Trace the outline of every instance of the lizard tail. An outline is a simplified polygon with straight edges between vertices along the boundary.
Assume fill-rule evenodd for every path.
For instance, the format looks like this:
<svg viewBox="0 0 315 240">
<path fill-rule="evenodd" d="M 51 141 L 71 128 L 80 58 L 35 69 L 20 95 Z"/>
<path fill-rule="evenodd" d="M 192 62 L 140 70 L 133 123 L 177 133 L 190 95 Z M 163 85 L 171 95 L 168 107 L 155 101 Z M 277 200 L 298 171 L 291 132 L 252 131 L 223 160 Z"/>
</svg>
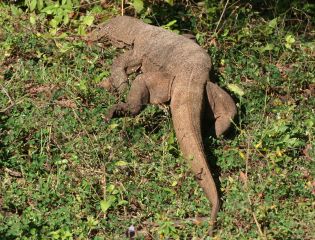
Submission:
<svg viewBox="0 0 315 240">
<path fill-rule="evenodd" d="M 204 88 L 197 88 L 189 88 L 188 92 L 182 89 L 174 90 L 172 94 L 171 107 L 172 116 L 174 127 L 179 144 L 184 156 L 187 160 L 200 185 L 201 186 L 212 205 L 211 218 L 209 233 L 212 237 L 214 226 L 216 222 L 217 216 L 220 206 L 219 197 L 215 183 L 208 165 L 202 141 L 201 129 L 202 109 L 204 94 Z"/>
</svg>

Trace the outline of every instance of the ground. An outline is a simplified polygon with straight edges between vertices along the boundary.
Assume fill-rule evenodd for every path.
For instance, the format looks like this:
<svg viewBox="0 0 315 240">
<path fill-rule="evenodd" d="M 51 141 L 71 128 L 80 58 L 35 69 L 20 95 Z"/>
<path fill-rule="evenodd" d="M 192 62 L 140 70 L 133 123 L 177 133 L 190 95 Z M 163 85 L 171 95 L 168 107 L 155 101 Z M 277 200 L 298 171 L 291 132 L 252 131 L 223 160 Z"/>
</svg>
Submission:
<svg viewBox="0 0 315 240">
<path fill-rule="evenodd" d="M 210 215 L 210 205 L 196 182 L 178 148 L 167 106 L 148 106 L 138 117 L 115 119 L 106 124 L 102 119 L 110 107 L 126 96 L 115 96 L 99 88 L 98 83 L 110 74 L 112 59 L 120 52 L 109 46 L 88 45 L 73 29 L 62 29 L 68 36 L 52 35 L 41 25 L 39 16 L 23 12 L 12 15 L 12 7 L 4 3 L 0 7 L 0 212 L 0 239 L 122 239 L 131 224 L 136 228 L 138 239 L 202 239 L 207 231 L 207 224 L 204 220 Z M 234 130 L 227 138 L 209 139 L 205 147 L 213 155 L 210 160 L 218 166 L 223 203 L 218 219 L 217 231 L 213 239 L 314 239 L 315 214 L 314 209 L 315 182 L 314 178 L 315 140 L 315 57 L 314 27 L 301 16 L 294 22 L 285 15 L 275 18 L 264 16 L 245 4 L 226 17 L 217 29 L 218 35 L 208 35 L 206 23 L 198 19 L 196 10 L 189 12 L 196 22 L 190 26 L 200 45 L 208 50 L 213 60 L 214 70 L 218 84 L 228 90 L 236 100 L 239 114 L 234 122 Z M 106 17 L 119 13 L 118 7 L 112 6 L 113 10 L 106 12 Z M 170 24 L 164 27 L 181 31 L 180 21 L 177 26 Z M 240 20 L 235 23 L 235 14 Z"/>
</svg>

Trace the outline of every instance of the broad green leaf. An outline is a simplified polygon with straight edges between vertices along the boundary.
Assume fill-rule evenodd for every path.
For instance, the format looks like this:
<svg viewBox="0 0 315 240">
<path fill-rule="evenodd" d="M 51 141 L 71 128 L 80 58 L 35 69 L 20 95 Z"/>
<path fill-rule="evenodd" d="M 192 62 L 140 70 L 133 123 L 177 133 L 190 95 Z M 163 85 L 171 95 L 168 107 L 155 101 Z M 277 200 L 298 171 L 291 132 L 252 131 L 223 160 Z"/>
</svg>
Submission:
<svg viewBox="0 0 315 240">
<path fill-rule="evenodd" d="M 86 34 L 85 27 L 84 25 L 79 25 L 78 29 L 77 30 L 79 35 L 85 35 Z"/>
<path fill-rule="evenodd" d="M 111 193 L 114 191 L 115 187 L 115 185 L 114 184 L 110 184 L 107 188 L 107 191 Z"/>
<path fill-rule="evenodd" d="M 162 27 L 166 28 L 164 27 L 169 28 L 174 25 L 177 21 L 178 20 L 173 20 L 167 23 L 167 24 Z"/>
<path fill-rule="evenodd" d="M 295 38 L 291 35 L 287 35 L 285 38 L 286 44 L 285 42 L 285 47 L 289 49 L 293 49 L 291 47 L 294 42 L 295 42 Z"/>
<path fill-rule="evenodd" d="M 175 140 L 175 137 L 173 132 L 172 131 L 169 135 L 169 137 L 167 141 L 168 145 L 170 145 L 174 144 Z"/>
<path fill-rule="evenodd" d="M 129 164 L 127 162 L 120 160 L 122 161 L 118 161 L 114 164 L 117 166 L 126 166 Z"/>
<path fill-rule="evenodd" d="M 94 78 L 94 82 L 98 83 L 102 81 L 102 80 L 110 75 L 110 72 L 105 70 L 106 71 L 104 71 L 98 75 Z"/>
<path fill-rule="evenodd" d="M 306 128 L 312 128 L 315 124 L 315 120 L 313 119 L 308 119 L 305 121 L 305 125 L 308 127 Z"/>
<path fill-rule="evenodd" d="M 116 201 L 116 197 L 114 196 L 110 196 L 105 200 L 101 200 L 100 203 L 101 210 L 104 212 L 102 213 L 106 213 L 107 211 L 113 204 Z"/>
<path fill-rule="evenodd" d="M 87 224 L 90 228 L 99 224 L 99 221 L 92 216 L 88 216 L 87 219 Z M 66 239 L 68 238 L 63 238 Z"/>
<path fill-rule="evenodd" d="M 29 7 L 30 11 L 34 11 L 36 7 L 37 3 L 37 0 L 31 0 Z"/>
<path fill-rule="evenodd" d="M 31 14 L 29 19 L 31 24 L 34 25 L 36 24 L 36 16 L 33 14 Z"/>
<path fill-rule="evenodd" d="M 171 186 L 173 187 L 177 185 L 178 183 L 176 180 L 172 182 Z"/>
<path fill-rule="evenodd" d="M 39 10 L 43 9 L 44 4 L 43 0 L 37 0 L 37 9 Z"/>
<path fill-rule="evenodd" d="M 117 205 L 120 205 L 118 206 L 123 205 L 127 205 L 128 203 L 128 201 L 124 200 L 120 200 Z"/>
<path fill-rule="evenodd" d="M 269 44 L 268 42 L 267 45 L 260 49 L 260 52 L 270 51 L 274 49 L 274 44 Z"/>
<path fill-rule="evenodd" d="M 111 130 L 116 128 L 120 125 L 116 123 L 113 123 L 109 125 L 109 129 L 111 129 Z"/>
<path fill-rule="evenodd" d="M 63 20 L 63 24 L 66 25 L 68 24 L 70 19 L 69 20 L 69 15 L 67 14 L 65 14 Z"/>
<path fill-rule="evenodd" d="M 165 2 L 172 6 L 174 5 L 174 0 L 165 0 Z"/>
<path fill-rule="evenodd" d="M 295 42 L 295 38 L 291 35 L 287 35 L 285 38 L 285 41 L 289 44 L 293 44 Z"/>
<path fill-rule="evenodd" d="M 13 15 L 13 16 L 17 16 L 21 15 L 22 11 L 21 9 L 13 5 L 9 6 L 11 7 L 11 11 Z"/>
<path fill-rule="evenodd" d="M 49 25 L 53 28 L 57 28 L 57 27 L 59 23 L 55 18 L 53 19 L 49 22 Z"/>
<path fill-rule="evenodd" d="M 229 90 L 238 95 L 241 96 L 245 95 L 245 92 L 244 91 L 239 85 L 235 84 L 228 84 L 227 86 Z"/>
<path fill-rule="evenodd" d="M 144 20 L 142 21 L 148 24 L 151 24 L 152 22 L 152 20 L 147 18 L 141 19 Z"/>
<path fill-rule="evenodd" d="M 279 19 L 276 18 L 272 19 L 272 20 L 268 22 L 268 26 L 273 29 L 277 26 L 277 20 Z"/>
<path fill-rule="evenodd" d="M 66 5 L 72 8 L 73 7 L 73 3 L 72 0 L 67 0 L 66 3 L 67 1 Z"/>
<path fill-rule="evenodd" d="M 143 0 L 134 0 L 133 3 L 133 5 L 137 13 L 140 13 L 143 9 L 144 7 Z"/>
<path fill-rule="evenodd" d="M 94 20 L 94 16 L 90 15 L 86 16 L 83 18 L 83 19 L 82 23 L 88 26 L 92 25 L 92 24 Z"/>
<path fill-rule="evenodd" d="M 50 5 L 41 10 L 41 12 L 45 13 L 49 15 L 54 13 L 55 15 L 56 13 L 59 8 L 59 4 L 57 3 L 53 5 Z"/>
</svg>

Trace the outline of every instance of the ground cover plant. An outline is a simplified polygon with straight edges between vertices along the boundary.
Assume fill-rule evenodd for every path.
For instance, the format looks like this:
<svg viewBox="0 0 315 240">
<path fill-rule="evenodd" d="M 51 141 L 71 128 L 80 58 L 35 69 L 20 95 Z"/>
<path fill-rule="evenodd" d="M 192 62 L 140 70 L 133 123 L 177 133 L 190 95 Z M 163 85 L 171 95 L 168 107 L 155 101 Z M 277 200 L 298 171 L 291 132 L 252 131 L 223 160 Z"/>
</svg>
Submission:
<svg viewBox="0 0 315 240">
<path fill-rule="evenodd" d="M 102 119 L 109 107 L 126 96 L 114 96 L 99 88 L 97 83 L 109 76 L 112 60 L 119 52 L 108 45 L 91 45 L 83 40 L 84 35 L 93 25 L 120 13 L 123 5 L 126 14 L 141 18 L 145 21 L 181 33 L 193 33 L 200 45 L 207 49 L 213 60 L 215 79 L 234 96 L 239 112 L 234 124 L 234 130 L 228 138 L 208 139 L 206 147 L 211 154 L 211 161 L 216 163 L 220 178 L 223 204 L 218 219 L 218 227 L 214 239 L 315 239 L 315 200 L 314 160 L 315 156 L 315 78 L 314 5 L 305 1 L 283 1 L 283 5 L 257 1 L 195 2 L 185 1 L 132 1 L 128 4 L 115 1 L 102 1 L 94 3 L 82 1 L 34 1 L 8 1 L 0 4 L 0 239 L 130 239 L 124 235 L 131 225 L 137 230 L 137 239 L 203 239 L 208 229 L 205 220 L 210 212 L 208 201 L 194 179 L 178 148 L 167 106 L 148 106 L 138 117 L 115 119 L 106 125 Z"/>
</svg>

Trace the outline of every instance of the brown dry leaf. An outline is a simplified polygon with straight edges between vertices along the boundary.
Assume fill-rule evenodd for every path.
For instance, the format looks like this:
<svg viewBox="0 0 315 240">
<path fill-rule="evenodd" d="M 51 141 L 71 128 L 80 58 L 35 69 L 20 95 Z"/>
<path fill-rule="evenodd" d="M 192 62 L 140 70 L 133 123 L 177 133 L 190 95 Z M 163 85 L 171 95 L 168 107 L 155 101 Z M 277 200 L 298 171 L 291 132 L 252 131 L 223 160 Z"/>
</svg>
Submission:
<svg viewBox="0 0 315 240">
<path fill-rule="evenodd" d="M 8 169 L 10 168 L 5 168 L 4 171 L 8 173 L 10 176 L 20 178 L 22 177 L 22 173 L 20 172 L 18 172 L 14 170 Z"/>
<path fill-rule="evenodd" d="M 305 148 L 304 148 L 302 152 L 303 152 L 303 154 L 306 158 L 308 160 L 312 160 L 311 155 L 310 157 L 309 152 L 312 148 L 312 145 L 311 144 L 307 144 Z"/>
<path fill-rule="evenodd" d="M 217 47 L 218 46 L 216 38 L 212 38 L 209 43 L 210 46 L 214 46 Z"/>
<path fill-rule="evenodd" d="M 40 93 L 46 93 L 51 94 L 54 89 L 56 86 L 53 84 L 47 84 L 38 86 L 32 87 L 30 87 L 27 91 L 28 93 L 32 95 L 36 95 Z"/>
<path fill-rule="evenodd" d="M 280 72 L 283 77 L 286 77 L 286 72 L 292 71 L 292 69 L 293 69 L 291 65 L 287 64 L 288 65 L 283 65 L 279 63 L 277 63 L 276 66 Z"/>
<path fill-rule="evenodd" d="M 241 182 L 245 184 L 246 186 L 247 184 L 248 179 L 246 174 L 244 172 L 240 171 L 240 178 Z"/>
<path fill-rule="evenodd" d="M 111 85 L 108 79 L 104 80 L 97 84 L 98 87 L 109 90 L 111 87 Z"/>
<path fill-rule="evenodd" d="M 73 108 L 71 109 L 77 108 L 76 103 L 74 101 L 66 99 L 60 99 L 62 100 L 57 100 L 55 101 L 57 105 L 62 106 L 60 107 Z"/>
</svg>

